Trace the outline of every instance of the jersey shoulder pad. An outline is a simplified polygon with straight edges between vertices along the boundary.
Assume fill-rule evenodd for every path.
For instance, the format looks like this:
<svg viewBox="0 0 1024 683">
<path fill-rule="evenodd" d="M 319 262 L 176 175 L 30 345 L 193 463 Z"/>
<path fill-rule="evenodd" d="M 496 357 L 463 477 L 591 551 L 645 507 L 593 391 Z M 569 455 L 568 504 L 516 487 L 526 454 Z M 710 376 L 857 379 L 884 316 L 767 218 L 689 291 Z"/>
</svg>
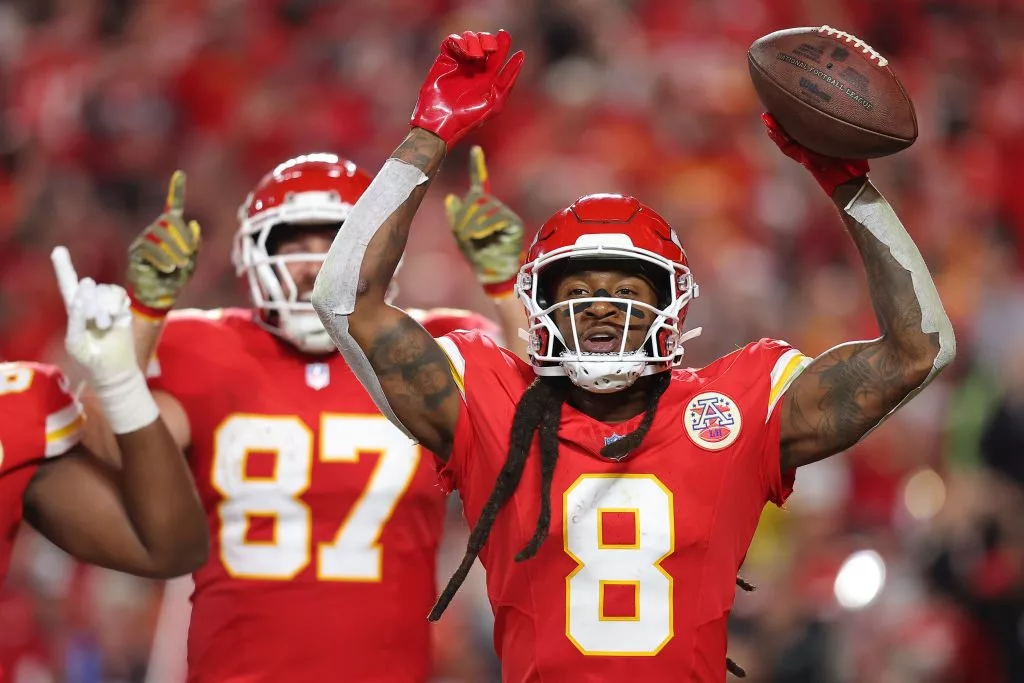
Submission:
<svg viewBox="0 0 1024 683">
<path fill-rule="evenodd" d="M 251 324 L 251 312 L 244 309 L 181 309 L 170 313 L 156 349 L 147 367 L 146 376 L 151 379 L 159 378 L 186 366 L 191 374 L 211 364 L 218 364 L 225 354 L 241 343 L 239 328 L 246 320 Z"/>
<path fill-rule="evenodd" d="M 433 337 L 440 337 L 456 330 L 475 330 L 483 332 L 494 338 L 499 330 L 498 326 L 489 319 L 481 314 L 468 310 L 449 308 L 435 308 L 425 311 L 418 312 L 418 321 Z"/>
<path fill-rule="evenodd" d="M 169 391 L 174 394 L 186 385 L 194 384 L 208 377 L 218 376 L 217 372 L 227 359 L 243 345 L 241 330 L 247 321 L 252 326 L 252 312 L 247 310 L 224 308 L 209 310 L 187 308 L 171 312 L 154 354 L 146 366 L 145 375 L 153 388 Z"/>
<path fill-rule="evenodd" d="M 84 422 L 84 409 L 71 389 L 70 381 L 60 369 L 53 365 L 31 362 L 0 363 L 0 400 L 4 405 L 2 410 L 7 418 L 18 424 L 33 425 L 43 424 L 45 435 L 45 456 L 50 457 L 64 454 L 81 441 Z"/>
<path fill-rule="evenodd" d="M 812 360 L 786 342 L 778 339 L 762 338 L 724 356 L 694 373 L 703 381 L 712 382 L 723 391 L 728 392 L 732 388 L 743 390 L 752 385 L 763 383 L 768 388 L 768 402 L 767 415 L 771 414 L 779 400 L 793 381 Z"/>
<path fill-rule="evenodd" d="M 467 382 L 473 382 L 473 388 L 482 391 L 503 386 L 512 391 L 525 389 L 533 378 L 532 369 L 512 353 L 501 347 L 487 334 L 478 330 L 457 330 L 435 339 L 448 358 L 451 372 L 465 399 L 467 395 Z"/>
</svg>

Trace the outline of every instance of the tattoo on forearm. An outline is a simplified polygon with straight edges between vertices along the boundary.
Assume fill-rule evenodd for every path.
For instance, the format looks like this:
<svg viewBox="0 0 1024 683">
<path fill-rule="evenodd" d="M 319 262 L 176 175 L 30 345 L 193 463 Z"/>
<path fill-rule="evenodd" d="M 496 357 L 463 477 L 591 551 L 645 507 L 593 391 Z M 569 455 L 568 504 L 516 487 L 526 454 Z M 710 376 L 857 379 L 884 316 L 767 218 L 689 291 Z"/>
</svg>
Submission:
<svg viewBox="0 0 1024 683">
<path fill-rule="evenodd" d="M 909 355 L 931 352 L 934 356 L 938 351 L 938 335 L 926 335 L 922 329 L 922 313 L 910 273 L 897 262 L 890 252 L 889 248 L 849 217 L 844 215 L 844 221 L 860 252 L 864 262 L 872 303 L 881 332 L 888 342 L 893 343 Z"/>
<path fill-rule="evenodd" d="M 447 357 L 430 335 L 411 319 L 403 317 L 397 325 L 379 334 L 373 341 L 368 353 L 370 361 L 382 383 L 390 400 L 404 403 L 403 409 L 434 411 L 441 407 L 445 400 L 454 395 L 457 389 L 449 368 Z"/>
<path fill-rule="evenodd" d="M 445 149 L 445 144 L 439 137 L 421 130 L 413 130 L 405 139 L 392 155 L 392 158 L 406 162 L 420 169 L 429 177 L 435 173 L 443 160 Z"/>
<path fill-rule="evenodd" d="M 428 182 L 417 187 L 399 208 L 385 221 L 368 247 L 356 292 L 357 298 L 372 293 L 379 296 L 385 293 L 404 251 L 413 217 L 427 189 Z M 431 179 L 439 169 L 445 153 L 445 144 L 439 137 L 418 129 L 412 131 L 395 151 L 391 158 L 413 165 Z"/>
<path fill-rule="evenodd" d="M 888 247 L 847 214 L 843 219 L 863 259 L 872 302 L 882 336 L 875 340 L 846 344 L 832 349 L 806 368 L 790 390 L 784 403 L 783 464 L 789 468 L 809 463 L 852 446 L 924 382 L 930 361 L 939 353 L 938 334 L 926 334 L 922 328 L 922 313 L 911 275 L 893 256 Z"/>
</svg>

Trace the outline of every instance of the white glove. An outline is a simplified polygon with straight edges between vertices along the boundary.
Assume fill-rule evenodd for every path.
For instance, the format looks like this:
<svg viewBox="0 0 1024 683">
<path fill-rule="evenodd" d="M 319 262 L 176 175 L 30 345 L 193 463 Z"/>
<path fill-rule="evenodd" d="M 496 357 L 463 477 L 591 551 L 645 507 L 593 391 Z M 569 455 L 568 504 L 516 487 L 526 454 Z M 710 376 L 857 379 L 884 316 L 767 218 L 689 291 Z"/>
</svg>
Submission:
<svg viewBox="0 0 1024 683">
<path fill-rule="evenodd" d="M 135 431 L 155 421 L 159 416 L 159 411 L 150 393 L 136 359 L 129 298 L 125 290 L 117 285 L 97 284 L 90 278 L 79 280 L 66 248 L 60 245 L 52 251 L 51 258 L 68 316 L 65 346 L 69 354 L 88 371 L 94 389 L 115 434 L 122 434 Z"/>
</svg>

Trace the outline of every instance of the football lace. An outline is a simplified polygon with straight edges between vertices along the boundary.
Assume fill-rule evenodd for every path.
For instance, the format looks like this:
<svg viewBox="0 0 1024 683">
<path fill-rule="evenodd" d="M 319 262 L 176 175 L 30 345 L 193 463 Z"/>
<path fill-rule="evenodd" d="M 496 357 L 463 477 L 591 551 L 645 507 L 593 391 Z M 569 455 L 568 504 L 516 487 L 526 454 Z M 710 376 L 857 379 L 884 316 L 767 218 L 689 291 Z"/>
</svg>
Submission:
<svg viewBox="0 0 1024 683">
<path fill-rule="evenodd" d="M 848 43 L 852 44 L 856 47 L 861 49 L 863 53 L 868 55 L 871 60 L 877 59 L 879 67 L 884 67 L 888 65 L 888 60 L 881 56 L 876 50 L 859 38 L 849 33 L 825 25 L 819 28 L 819 32 L 825 33 L 827 35 L 843 39 Z"/>
</svg>

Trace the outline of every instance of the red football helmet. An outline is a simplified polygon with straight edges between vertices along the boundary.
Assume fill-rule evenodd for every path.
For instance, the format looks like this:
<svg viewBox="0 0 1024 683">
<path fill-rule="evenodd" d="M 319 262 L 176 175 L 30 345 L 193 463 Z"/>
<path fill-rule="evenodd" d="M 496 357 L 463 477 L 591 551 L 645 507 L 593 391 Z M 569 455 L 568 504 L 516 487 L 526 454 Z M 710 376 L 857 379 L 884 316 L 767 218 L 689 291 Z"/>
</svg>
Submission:
<svg viewBox="0 0 1024 683">
<path fill-rule="evenodd" d="M 286 338 L 302 350 L 317 353 L 333 351 L 334 347 L 309 301 L 300 301 L 297 287 L 285 264 L 299 261 L 323 263 L 326 253 L 300 253 L 273 255 L 268 252 L 267 244 L 272 228 L 283 225 L 310 225 L 340 223 L 347 218 L 356 202 L 372 181 L 372 177 L 353 163 L 333 154 L 319 153 L 299 156 L 282 163 L 261 179 L 239 210 L 240 227 L 236 235 L 233 258 L 237 274 L 247 276 L 253 305 L 264 313 L 262 317 L 265 323 L 270 312 L 276 313 L 271 331 Z"/>
<path fill-rule="evenodd" d="M 668 223 L 655 212 L 632 197 L 614 194 L 596 194 L 583 197 L 550 218 L 539 230 L 518 277 L 516 290 L 530 317 L 528 353 L 537 375 L 565 375 L 582 388 L 599 393 L 618 391 L 629 386 L 640 376 L 667 370 L 680 360 L 683 354 L 681 329 L 690 300 L 698 295 L 685 253 Z M 643 273 L 655 287 L 659 298 L 656 306 L 617 297 L 584 297 L 559 302 L 551 300 L 547 270 L 554 264 L 566 265 L 570 260 L 611 261 Z M 557 309 L 567 309 L 574 322 L 577 307 L 600 301 L 614 302 L 625 307 L 626 312 L 622 343 L 618 353 L 580 353 L 580 341 L 573 322 L 574 343 L 568 343 L 552 319 Z M 625 351 L 626 333 L 632 318 L 630 312 L 638 307 L 655 316 L 640 347 L 634 351 Z"/>
</svg>

